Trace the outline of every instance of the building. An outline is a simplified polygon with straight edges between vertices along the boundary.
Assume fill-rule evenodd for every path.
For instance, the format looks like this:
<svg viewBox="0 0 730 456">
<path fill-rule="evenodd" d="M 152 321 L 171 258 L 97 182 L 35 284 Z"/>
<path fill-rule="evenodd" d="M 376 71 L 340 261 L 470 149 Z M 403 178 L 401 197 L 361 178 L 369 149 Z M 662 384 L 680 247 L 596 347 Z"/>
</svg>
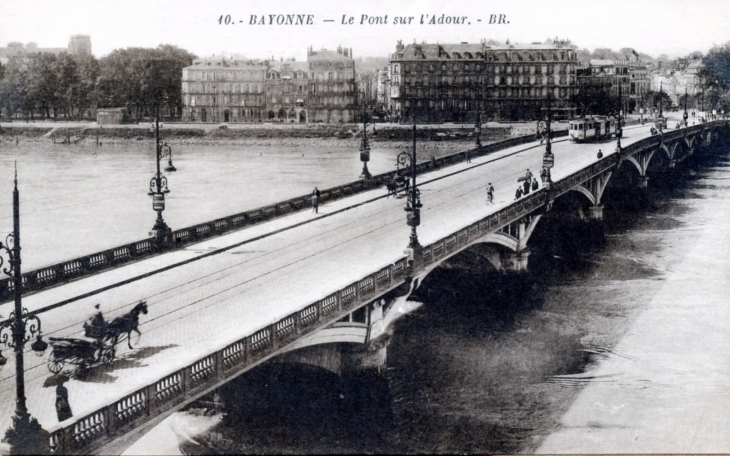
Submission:
<svg viewBox="0 0 730 456">
<path fill-rule="evenodd" d="M 390 96 L 393 116 L 404 121 L 416 118 L 422 121 L 469 121 L 475 119 L 477 111 L 485 111 L 489 119 L 534 119 L 543 117 L 549 92 L 552 97 L 552 107 L 555 119 L 571 117 L 576 113 L 569 98 L 577 93 L 576 68 L 578 64 L 576 53 L 567 42 L 548 40 L 544 43 L 520 44 L 500 43 L 492 40 L 475 44 L 463 42 L 459 44 L 412 44 L 405 46 L 399 41 L 391 58 L 390 80 L 391 90 Z"/>
<path fill-rule="evenodd" d="M 649 75 L 649 71 L 645 63 L 638 61 L 629 64 L 629 78 L 630 82 L 629 93 L 630 100 L 633 100 L 632 106 L 643 106 L 645 100 L 648 92 L 650 91 L 650 85 L 651 81 Z"/>
<path fill-rule="evenodd" d="M 579 79 L 579 85 L 581 89 L 581 93 L 587 93 L 588 90 L 606 90 L 610 96 L 618 97 L 620 86 L 622 95 L 627 96 L 630 94 L 630 83 L 629 60 L 623 60 L 592 59 L 589 64 L 587 72 L 583 73 Z"/>
<path fill-rule="evenodd" d="M 182 69 L 182 82 L 183 120 L 191 122 L 262 122 L 267 118 L 266 109 L 266 95 L 265 91 L 269 61 L 257 62 L 249 60 L 236 60 L 223 58 L 195 59 L 193 65 Z"/>
<path fill-rule="evenodd" d="M 327 122 L 352 122 L 355 105 L 355 72 L 351 49 L 313 51 L 310 46 L 306 63 L 288 59 L 255 61 L 238 58 L 222 58 L 196 59 L 191 66 L 184 68 L 182 75 L 183 120 L 193 122 Z"/>
<path fill-rule="evenodd" d="M 356 97 L 355 67 L 351 48 L 344 48 L 338 47 L 336 51 L 329 51 L 325 49 L 314 51 L 309 47 L 307 61 L 310 73 L 309 88 L 309 122 L 316 122 L 333 123 L 340 122 L 352 122 L 354 118 Z"/>
<path fill-rule="evenodd" d="M 73 55 L 91 55 L 91 40 L 89 35 L 74 35 L 70 37 L 68 46 L 67 48 L 69 53 Z"/>
<path fill-rule="evenodd" d="M 266 120 L 271 121 L 306 123 L 307 119 L 307 103 L 309 83 L 309 68 L 307 62 L 297 62 L 292 59 L 287 61 L 270 61 L 266 76 L 265 91 L 266 95 L 265 106 L 267 111 Z"/>
<path fill-rule="evenodd" d="M 38 43 L 30 42 L 24 45 L 19 42 L 14 42 L 8 43 L 7 47 L 0 48 L 0 64 L 6 64 L 11 56 L 35 53 L 50 53 L 56 55 L 66 52 L 73 55 L 91 55 L 91 40 L 89 35 L 75 35 L 70 37 L 68 46 L 64 48 L 44 48 L 38 47 Z"/>
</svg>

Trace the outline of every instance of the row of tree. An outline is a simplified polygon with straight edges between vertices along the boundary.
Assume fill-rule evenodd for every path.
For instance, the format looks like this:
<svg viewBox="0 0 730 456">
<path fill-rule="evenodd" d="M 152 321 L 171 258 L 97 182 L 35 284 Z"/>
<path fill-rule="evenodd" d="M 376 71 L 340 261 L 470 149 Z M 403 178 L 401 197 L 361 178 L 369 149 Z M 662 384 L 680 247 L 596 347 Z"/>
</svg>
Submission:
<svg viewBox="0 0 730 456">
<path fill-rule="evenodd" d="M 95 108 L 112 107 L 126 107 L 133 116 L 140 118 L 153 112 L 156 100 L 165 99 L 161 105 L 164 112 L 170 115 L 177 115 L 182 107 L 181 82 L 182 68 L 191 65 L 195 56 L 187 51 L 171 45 L 161 45 L 156 48 L 135 48 L 119 49 L 100 59 L 86 55 L 39 53 L 18 53 L 10 57 L 6 65 L 0 65 L 0 115 L 7 117 L 18 115 L 28 119 L 43 118 L 54 118 L 79 119 L 92 115 Z"/>
</svg>

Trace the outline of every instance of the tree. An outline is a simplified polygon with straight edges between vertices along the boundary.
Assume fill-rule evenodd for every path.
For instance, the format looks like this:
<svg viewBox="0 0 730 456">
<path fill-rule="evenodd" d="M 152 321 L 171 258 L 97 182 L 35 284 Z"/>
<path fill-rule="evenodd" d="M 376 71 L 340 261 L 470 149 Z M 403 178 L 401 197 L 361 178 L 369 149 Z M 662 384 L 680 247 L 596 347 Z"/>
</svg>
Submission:
<svg viewBox="0 0 730 456">
<path fill-rule="evenodd" d="M 0 106 L 5 112 L 7 117 L 11 117 L 19 113 L 25 117 L 32 109 L 32 105 L 28 99 L 26 82 L 28 78 L 28 69 L 26 61 L 22 54 L 17 54 L 10 57 L 4 70 L 5 74 L 0 84 Z"/>
<path fill-rule="evenodd" d="M 651 91 L 646 94 L 645 100 L 645 106 L 659 110 L 661 104 L 662 110 L 668 110 L 672 105 L 672 100 L 670 96 L 665 92 L 659 92 Z"/>
<path fill-rule="evenodd" d="M 720 45 L 713 46 L 709 52 L 703 59 L 703 65 L 698 72 L 703 88 L 706 90 L 713 88 L 723 92 L 730 88 L 730 42 Z"/>
<path fill-rule="evenodd" d="M 104 106 L 123 106 L 135 111 L 135 115 L 139 118 L 146 114 L 152 114 L 155 101 L 166 96 L 166 103 L 171 115 L 181 110 L 182 104 L 181 82 L 182 68 L 191 65 L 195 56 L 180 48 L 169 45 L 160 45 L 157 49 L 141 48 L 117 49 L 100 61 L 99 93 L 100 103 Z"/>
<path fill-rule="evenodd" d="M 57 58 L 54 54 L 46 53 L 35 53 L 28 56 L 28 77 L 26 83 L 27 94 L 29 99 L 29 103 L 33 105 L 34 111 L 38 110 L 43 118 L 50 117 L 50 111 L 52 108 L 55 114 L 58 105 L 58 101 L 56 92 L 58 81 L 56 72 Z"/>
</svg>

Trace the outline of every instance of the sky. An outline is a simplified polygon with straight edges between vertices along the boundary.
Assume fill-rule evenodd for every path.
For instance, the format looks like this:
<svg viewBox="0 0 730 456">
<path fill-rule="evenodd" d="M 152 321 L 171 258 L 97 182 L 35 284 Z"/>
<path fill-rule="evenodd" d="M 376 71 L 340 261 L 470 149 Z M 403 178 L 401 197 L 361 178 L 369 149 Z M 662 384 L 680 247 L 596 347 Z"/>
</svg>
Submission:
<svg viewBox="0 0 730 456">
<path fill-rule="evenodd" d="M 101 57 L 118 48 L 135 47 L 155 47 L 160 44 L 174 44 L 202 57 L 236 53 L 252 58 L 290 57 L 305 61 L 307 47 L 335 49 L 339 45 L 352 48 L 354 57 L 375 56 L 386 57 L 395 50 L 397 40 L 433 43 L 478 42 L 482 39 L 510 40 L 513 44 L 543 41 L 549 37 L 567 38 L 582 48 L 608 47 L 617 50 L 626 46 L 653 55 L 683 56 L 697 50 L 705 53 L 714 45 L 730 42 L 730 0 L 558 0 L 554 1 L 514 0 L 509 1 L 429 0 L 405 1 L 383 0 L 341 1 L 327 0 L 205 0 L 0 0 L 0 47 L 14 41 L 38 43 L 39 47 L 66 47 L 70 36 L 76 34 L 91 35 L 93 55 Z M 269 24 L 269 15 L 311 14 L 313 25 L 285 25 Z M 433 17 L 466 18 L 463 24 L 420 24 L 423 14 L 428 22 Z M 387 24 L 361 24 L 364 16 L 386 20 Z M 250 25 L 253 14 L 258 22 L 265 15 L 266 25 Z M 396 17 L 412 18 L 410 24 L 395 24 Z M 497 21 L 504 14 L 504 24 L 489 24 L 493 15 Z M 347 22 L 351 16 L 354 24 L 342 24 L 343 16 Z M 225 24 L 225 16 L 230 16 L 229 25 Z"/>
</svg>

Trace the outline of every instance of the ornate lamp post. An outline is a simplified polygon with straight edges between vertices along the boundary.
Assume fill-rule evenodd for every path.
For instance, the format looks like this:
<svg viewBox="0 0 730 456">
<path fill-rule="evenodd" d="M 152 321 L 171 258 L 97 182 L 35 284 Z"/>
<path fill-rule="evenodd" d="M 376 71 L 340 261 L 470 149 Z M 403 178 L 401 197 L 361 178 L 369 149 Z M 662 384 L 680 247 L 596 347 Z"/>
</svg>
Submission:
<svg viewBox="0 0 730 456">
<path fill-rule="evenodd" d="M 172 163 L 172 154 L 171 147 L 165 143 L 160 143 L 159 126 L 159 102 L 155 102 L 156 112 L 155 130 L 156 136 L 156 163 L 157 171 L 150 182 L 150 190 L 148 193 L 153 199 L 153 210 L 157 212 L 157 216 L 155 224 L 152 229 L 154 237 L 159 241 L 164 242 L 168 234 L 171 230 L 166 224 L 163 219 L 162 214 L 165 208 L 165 194 L 170 192 L 167 186 L 167 178 L 161 172 L 160 163 L 163 158 L 168 157 L 168 166 L 163 169 L 167 172 L 175 172 L 176 169 Z"/>
<path fill-rule="evenodd" d="M 619 84 L 619 110 L 616 130 L 617 144 L 616 152 L 621 153 L 621 142 L 620 142 L 622 135 L 622 121 L 621 116 L 622 112 L 621 108 L 622 92 L 622 88 Z"/>
<path fill-rule="evenodd" d="M 480 153 L 482 145 L 481 142 L 482 125 L 481 116 L 481 110 L 477 109 L 475 124 L 475 131 L 476 141 L 477 153 Z"/>
<path fill-rule="evenodd" d="M 407 223 L 411 228 L 411 233 L 408 248 L 416 250 L 420 247 L 417 235 L 417 228 L 420 224 L 420 209 L 422 205 L 420 201 L 420 192 L 417 187 L 416 180 L 417 159 L 416 146 L 416 121 L 414 114 L 413 135 L 413 148 L 412 153 L 407 151 L 401 152 L 397 157 L 397 166 L 399 170 L 402 165 L 406 169 L 411 168 L 411 174 L 412 182 L 410 186 L 410 192 L 406 206 L 404 209 L 407 213 Z"/>
<path fill-rule="evenodd" d="M 7 320 L 0 325 L 0 343 L 13 349 L 15 355 L 16 393 L 16 405 L 11 427 L 5 433 L 3 440 L 11 445 L 13 454 L 37 454 L 49 452 L 49 435 L 27 411 L 24 380 L 24 345 L 36 336 L 35 341 L 31 344 L 31 348 L 38 356 L 42 356 L 48 345 L 42 338 L 40 319 L 23 308 L 21 298 L 22 290 L 20 233 L 19 214 L 19 194 L 17 186 L 17 169 L 16 167 L 13 195 L 13 218 L 14 226 L 13 233 L 8 235 L 4 244 L 0 241 L 0 253 L 4 253 L 9 258 L 8 267 L 3 268 L 4 259 L 0 255 L 0 269 L 4 274 L 13 278 L 14 302 L 14 308 Z M 7 363 L 7 359 L 0 353 L 0 370 Z"/>
<path fill-rule="evenodd" d="M 554 167 L 554 155 L 551 150 L 551 141 L 552 137 L 551 124 L 551 93 L 548 91 L 547 102 L 547 121 L 538 121 L 538 127 L 537 125 L 538 134 L 546 139 L 546 148 L 543 157 L 543 173 L 545 177 L 544 184 L 547 189 L 549 189 L 552 182 L 551 179 L 551 168 Z"/>
<path fill-rule="evenodd" d="M 369 179 L 372 177 L 367 167 L 367 163 L 370 159 L 370 149 L 369 142 L 367 136 L 367 128 L 370 124 L 367 122 L 367 118 L 365 108 L 365 101 L 363 95 L 363 112 L 362 116 L 363 124 L 363 134 L 361 143 L 359 151 L 360 151 L 360 159 L 363 163 L 363 168 L 359 179 Z"/>
</svg>

